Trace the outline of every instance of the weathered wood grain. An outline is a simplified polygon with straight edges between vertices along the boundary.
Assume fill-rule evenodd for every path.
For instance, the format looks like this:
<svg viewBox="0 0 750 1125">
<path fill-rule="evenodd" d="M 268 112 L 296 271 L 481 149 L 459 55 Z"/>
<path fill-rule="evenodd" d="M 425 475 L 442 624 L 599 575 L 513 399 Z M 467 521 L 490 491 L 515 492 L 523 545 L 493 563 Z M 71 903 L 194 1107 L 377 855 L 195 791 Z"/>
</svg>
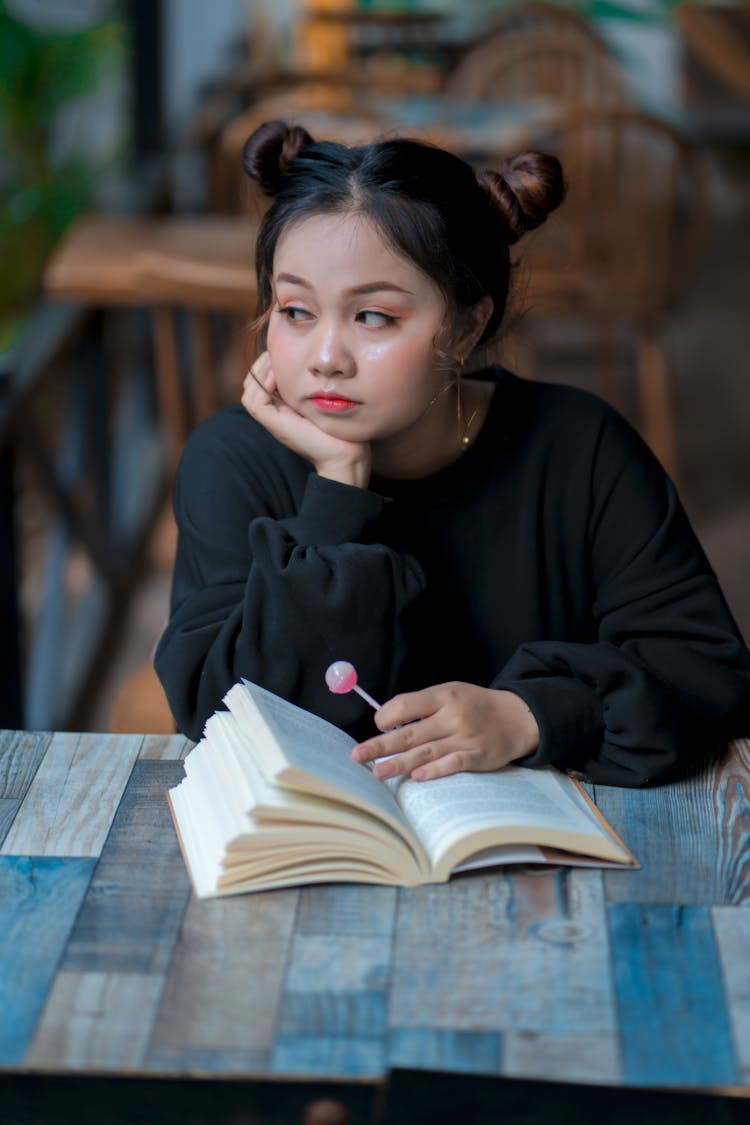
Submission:
<svg viewBox="0 0 750 1125">
<path fill-rule="evenodd" d="M 454 1073 L 501 1074 L 504 1036 L 500 1033 L 481 1031 L 465 1031 L 426 1027 L 390 1028 L 387 1039 L 387 1063 L 389 1068 L 413 1068 Z"/>
<path fill-rule="evenodd" d="M 370 1035 L 349 1038 L 345 1036 L 320 1034 L 304 1037 L 285 1034 L 278 1039 L 272 1056 L 272 1071 L 278 1076 L 298 1076 L 328 1078 L 373 1079 L 383 1076 L 384 1042 L 374 1028 Z"/>
<path fill-rule="evenodd" d="M 726 883 L 726 903 L 750 905 L 750 738 L 743 738 L 731 744 L 721 766 L 714 788 L 714 802 L 721 815 L 721 846 L 719 864 Z"/>
<path fill-rule="evenodd" d="M 595 801 L 643 865 L 640 871 L 608 871 L 605 876 L 606 895 L 611 902 L 670 903 L 685 905 L 741 904 L 750 901 L 750 741 L 744 740 L 734 743 L 727 754 L 695 777 L 651 790 L 631 790 L 597 786 Z"/>
<path fill-rule="evenodd" d="M 428 886 L 400 891 L 397 918 L 389 1020 L 391 1029 L 428 1028 L 462 1031 L 497 1031 L 502 1024 L 507 1006 L 500 979 L 504 974 L 502 951 L 511 942 L 515 929 L 512 918 L 514 908 L 511 878 L 498 875 L 476 875 L 441 886 Z M 539 881 L 535 888 L 540 898 L 539 916 L 555 916 L 557 896 L 553 878 Z"/>
<path fill-rule="evenodd" d="M 142 760 L 183 760 L 195 745 L 190 739 L 183 735 L 159 735 L 151 734 L 145 736 L 138 756 Z"/>
<path fill-rule="evenodd" d="M 189 883 L 165 795 L 166 789 L 180 781 L 185 769 L 180 762 L 145 761 L 136 762 L 114 819 L 83 906 L 67 947 L 62 967 L 65 971 L 164 973 L 169 964 L 189 896 Z"/>
<path fill-rule="evenodd" d="M 738 1074 L 741 1081 L 750 1084 L 750 910 L 725 907 L 715 907 L 710 911 L 723 979 L 724 996 L 732 1031 Z"/>
<path fill-rule="evenodd" d="M 572 1032 L 550 1033 L 543 1031 L 506 1032 L 503 1038 L 503 1074 L 515 1078 L 531 1078 L 546 1081 L 554 1079 L 565 1082 L 582 1082 L 600 1084 L 620 1084 L 622 1075 L 619 1034 L 616 1030 L 592 1034 Z"/>
<path fill-rule="evenodd" d="M 6 836 L 21 805 L 21 799 L 5 798 L 0 798 L 0 845 Z"/>
<path fill-rule="evenodd" d="M 98 859 L 3 854 L 0 863 L 0 1066 L 163 1076 L 193 1073 L 377 1080 L 392 1065 L 480 1075 L 618 1085 L 715 1086 L 750 1081 L 750 910 L 736 904 L 748 903 L 750 742 L 736 744 L 733 755 L 688 782 L 644 792 L 596 789 L 598 802 L 645 865 L 633 874 L 579 870 L 472 874 L 444 885 L 400 890 L 359 886 L 323 886 L 205 901 L 192 900 L 164 792 L 184 775 L 180 757 L 192 744 L 181 737 L 127 737 L 133 750 L 127 782 Z M 8 840 L 74 848 L 101 832 L 97 762 L 113 772 L 106 786 L 116 792 L 121 774 L 108 758 L 122 739 L 105 736 L 6 734 L 0 735 L 0 841 L 6 824 Z"/>
<path fill-rule="evenodd" d="M 37 771 L 0 852 L 6 855 L 99 856 L 140 746 L 139 736 L 103 736 L 99 734 L 55 734 Z"/>
<path fill-rule="evenodd" d="M 311 887 L 300 896 L 295 927 L 295 932 L 300 935 L 322 934 L 376 936 L 389 941 L 392 935 L 395 919 L 397 892 L 396 888 L 359 885 L 327 885 Z"/>
<path fill-rule="evenodd" d="M 268 1072 L 299 891 L 295 889 L 223 899 L 190 901 L 172 959 L 145 1066 L 150 1070 L 166 1071 L 187 1067 L 221 1073 L 243 1071 Z"/>
<path fill-rule="evenodd" d="M 87 858 L 66 859 L 45 857 L 0 857 L 0 999 L 0 1064 L 17 1064 L 22 1062 L 60 958 L 91 877 L 95 861 Z"/>
<path fill-rule="evenodd" d="M 142 1064 L 164 982 L 162 976 L 133 973 L 122 974 L 93 972 L 89 973 L 59 972 L 56 977 L 25 1061 L 30 1066 L 94 1070 L 109 1069 L 126 1072 L 138 1069 Z"/>
<path fill-rule="evenodd" d="M 400 1051 L 408 1040 L 394 1033 L 415 1029 L 570 1036 L 570 1056 L 557 1062 L 563 1073 L 568 1063 L 607 1080 L 616 1080 L 620 1072 L 613 1058 L 612 1037 L 616 1035 L 616 1019 L 610 973 L 609 950 L 601 872 L 580 870 L 553 873 L 473 876 L 450 884 L 402 892 L 399 906 L 389 1020 L 394 1046 Z M 601 1042 L 601 1050 L 583 1060 L 577 1053 L 580 1037 Z M 502 1073 L 511 1074 L 505 1042 L 497 1060 Z M 388 1055 L 391 1065 L 415 1065 L 417 1061 L 400 1055 Z M 552 1059 L 543 1069 L 547 1077 L 555 1077 Z M 488 1041 L 486 1051 L 494 1051 L 494 1045 Z"/>
<path fill-rule="evenodd" d="M 512 1025 L 506 1025 L 503 1043 L 503 1073 L 508 1076 L 618 1083 L 621 1079 L 618 1024 L 610 965 L 610 948 L 602 872 L 573 869 L 555 877 L 559 895 L 559 916 L 539 923 L 531 919 L 526 932 L 535 941 L 513 945 L 522 951 L 522 956 L 507 957 L 516 991 Z"/>
<path fill-rule="evenodd" d="M 612 904 L 608 912 L 625 1081 L 636 1085 L 729 1085 L 738 1081 L 709 909 L 697 906 Z"/>
<path fill-rule="evenodd" d="M 325 1075 L 377 1075 L 383 1072 L 388 995 L 392 950 L 391 940 L 396 904 L 395 888 L 373 888 L 376 893 L 367 897 L 362 887 L 306 887 L 300 894 L 298 921 L 290 948 L 272 1063 L 273 1071 Z"/>
<path fill-rule="evenodd" d="M 0 797 L 23 799 L 52 740 L 51 733 L 42 733 L 0 730 Z"/>
</svg>

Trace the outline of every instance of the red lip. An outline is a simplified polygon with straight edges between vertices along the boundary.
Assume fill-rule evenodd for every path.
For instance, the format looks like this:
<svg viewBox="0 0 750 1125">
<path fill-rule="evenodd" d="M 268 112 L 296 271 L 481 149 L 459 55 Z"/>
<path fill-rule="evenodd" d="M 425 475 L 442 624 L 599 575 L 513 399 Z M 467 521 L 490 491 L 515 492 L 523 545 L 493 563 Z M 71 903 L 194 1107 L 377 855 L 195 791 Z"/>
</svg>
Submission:
<svg viewBox="0 0 750 1125">
<path fill-rule="evenodd" d="M 344 412 L 352 409 L 361 404 L 357 402 L 337 395 L 315 394 L 317 395 L 310 396 L 310 400 L 320 409 L 330 412 Z"/>
</svg>

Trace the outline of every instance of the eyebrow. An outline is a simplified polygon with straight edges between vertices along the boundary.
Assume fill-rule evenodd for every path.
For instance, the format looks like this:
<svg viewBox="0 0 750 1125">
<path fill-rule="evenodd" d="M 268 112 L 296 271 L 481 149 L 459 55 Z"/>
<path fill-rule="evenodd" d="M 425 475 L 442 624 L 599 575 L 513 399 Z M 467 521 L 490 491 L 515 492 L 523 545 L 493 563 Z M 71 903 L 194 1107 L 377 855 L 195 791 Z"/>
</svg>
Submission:
<svg viewBox="0 0 750 1125">
<path fill-rule="evenodd" d="M 391 291 L 414 296 L 412 292 L 388 281 L 383 280 L 369 283 L 359 286 L 355 286 L 345 290 L 346 294 L 361 295 L 385 291 Z M 313 288 L 311 284 L 303 278 L 287 273 L 280 273 L 275 281 L 291 283 L 309 289 Z"/>
</svg>

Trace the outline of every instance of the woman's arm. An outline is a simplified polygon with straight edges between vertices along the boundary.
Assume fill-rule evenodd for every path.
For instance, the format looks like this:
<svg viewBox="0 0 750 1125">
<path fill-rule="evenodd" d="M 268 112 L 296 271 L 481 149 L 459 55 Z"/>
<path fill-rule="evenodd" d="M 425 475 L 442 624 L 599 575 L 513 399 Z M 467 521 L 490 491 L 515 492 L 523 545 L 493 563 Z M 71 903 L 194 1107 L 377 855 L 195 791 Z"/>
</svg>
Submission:
<svg viewBox="0 0 750 1125">
<path fill-rule="evenodd" d="M 384 733 L 355 748 L 355 757 L 366 762 L 395 754 L 377 767 L 380 777 L 408 773 L 422 780 L 463 769 L 492 770 L 517 759 L 530 766 L 578 767 L 599 783 L 638 786 L 670 779 L 729 737 L 750 732 L 750 656 L 729 613 L 715 577 L 693 533 L 672 484 L 636 433 L 614 411 L 599 412 L 590 419 L 600 429 L 595 443 L 580 442 L 579 464 L 565 477 L 565 487 L 577 491 L 570 511 L 577 511 L 582 481 L 590 481 L 590 501 L 583 500 L 584 521 L 567 535 L 569 548 L 579 560 L 582 587 L 591 591 L 597 638 L 589 644 L 553 639 L 522 644 L 487 689 L 471 684 L 446 684 L 391 699 L 375 717 Z M 559 474 L 560 457 L 549 462 Z M 560 511 L 568 510 L 559 495 Z"/>
<path fill-rule="evenodd" d="M 339 724 L 355 728 L 367 708 L 355 696 L 333 702 L 324 684 L 325 667 L 333 659 L 351 659 L 374 692 L 393 693 L 405 651 L 411 609 L 423 589 L 422 573 L 414 561 L 378 543 L 377 526 L 388 502 L 373 492 L 320 477 L 299 457 L 280 445 L 243 411 L 235 408 L 211 419 L 192 434 L 181 463 L 175 487 L 175 511 L 179 532 L 170 621 L 157 649 L 155 664 L 179 727 L 195 739 L 229 687 L 243 676 Z M 377 621 L 379 642 L 373 644 L 371 622 Z"/>
<path fill-rule="evenodd" d="M 598 638 L 592 645 L 550 641 L 521 645 L 492 685 L 518 694 L 532 711 L 539 728 L 539 747 L 526 763 L 577 766 L 599 783 L 638 786 L 666 780 L 686 770 L 698 757 L 728 738 L 750 731 L 750 657 L 730 613 L 713 572 L 691 528 L 673 485 L 637 434 L 613 411 L 604 415 L 591 474 L 591 494 L 588 523 L 589 561 Z"/>
</svg>

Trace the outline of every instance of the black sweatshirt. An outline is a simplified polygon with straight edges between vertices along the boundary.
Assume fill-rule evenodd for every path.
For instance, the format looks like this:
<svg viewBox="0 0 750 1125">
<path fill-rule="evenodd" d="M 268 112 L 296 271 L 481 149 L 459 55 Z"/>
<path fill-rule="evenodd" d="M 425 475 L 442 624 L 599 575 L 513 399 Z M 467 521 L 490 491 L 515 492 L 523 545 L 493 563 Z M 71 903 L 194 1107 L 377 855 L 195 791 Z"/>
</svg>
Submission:
<svg viewBox="0 0 750 1125">
<path fill-rule="evenodd" d="M 593 395 L 572 388 L 523 381 L 496 367 L 483 374 L 497 383 L 484 427 L 462 459 L 428 478 L 403 482 L 373 477 L 367 490 L 320 478 L 309 463 L 283 446 L 237 405 L 199 425 L 185 448 L 174 491 L 179 535 L 170 618 L 154 660 L 179 727 L 195 740 L 232 683 L 245 676 L 363 738 L 376 733 L 370 708 L 355 694 L 331 695 L 324 683 L 325 667 L 335 659 L 352 661 L 363 687 L 381 703 L 398 693 L 455 679 L 513 691 L 527 702 L 540 728 L 540 747 L 524 764 L 579 768 L 598 783 L 635 786 L 672 778 L 725 738 L 750 733 L 750 657 L 669 479 L 636 433 L 615 411 Z"/>
</svg>

